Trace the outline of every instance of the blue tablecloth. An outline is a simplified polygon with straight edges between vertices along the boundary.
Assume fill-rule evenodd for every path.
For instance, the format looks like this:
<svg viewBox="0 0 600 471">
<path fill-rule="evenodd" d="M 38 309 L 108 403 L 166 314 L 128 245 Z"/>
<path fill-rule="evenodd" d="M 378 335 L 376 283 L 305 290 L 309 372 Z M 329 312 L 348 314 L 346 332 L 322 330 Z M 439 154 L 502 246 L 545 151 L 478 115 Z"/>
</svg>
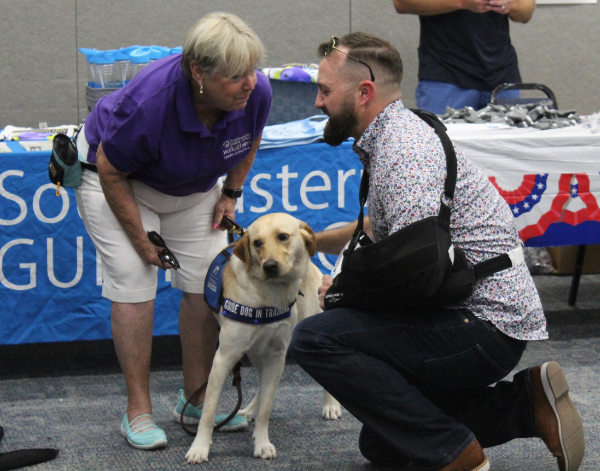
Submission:
<svg viewBox="0 0 600 471">
<path fill-rule="evenodd" d="M 26 152 L 15 142 L 8 142 L 13 152 L 0 154 L 0 296 L 0 344 L 110 339 L 110 303 L 101 297 L 101 276 L 95 250 L 78 214 L 73 190 L 63 188 L 60 197 L 55 195 L 55 186 L 49 182 L 47 170 L 50 152 Z M 336 148 L 321 144 L 261 150 L 247 179 L 243 197 L 238 201 L 236 221 L 245 227 L 261 215 L 273 212 L 287 212 L 305 221 L 316 231 L 356 219 L 358 212 L 358 187 L 362 165 L 352 152 L 350 142 Z M 155 309 L 154 335 L 177 334 L 178 311 L 181 292 L 172 288 L 161 270 Z M 329 270 L 335 257 L 319 255 L 314 260 L 324 272 Z"/>
</svg>

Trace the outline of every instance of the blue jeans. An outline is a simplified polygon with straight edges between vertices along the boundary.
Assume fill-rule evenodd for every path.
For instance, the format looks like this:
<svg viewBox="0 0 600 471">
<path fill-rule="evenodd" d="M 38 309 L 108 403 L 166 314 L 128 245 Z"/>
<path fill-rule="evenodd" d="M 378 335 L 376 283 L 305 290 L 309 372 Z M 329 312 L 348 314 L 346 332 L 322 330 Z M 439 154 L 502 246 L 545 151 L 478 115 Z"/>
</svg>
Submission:
<svg viewBox="0 0 600 471">
<path fill-rule="evenodd" d="M 471 107 L 476 110 L 483 108 L 489 103 L 491 95 L 491 91 L 483 91 L 463 88 L 452 84 L 441 82 L 426 80 L 419 80 L 416 91 L 416 100 L 417 108 L 427 110 L 436 114 L 440 115 L 445 113 L 447 105 L 454 109 L 460 109 L 466 107 Z M 510 90 L 501 92 L 497 97 L 508 98 L 520 98 L 520 90 Z"/>
<path fill-rule="evenodd" d="M 516 438 L 537 436 L 532 392 L 527 369 L 517 373 L 511 381 L 500 381 L 517 366 L 527 342 L 507 337 L 488 322 L 477 318 L 468 310 L 443 310 L 403 314 L 368 312 L 345 308 L 338 308 L 304 319 L 295 329 L 290 348 L 291 353 L 300 366 L 329 392 L 355 417 L 363 424 L 359 439 L 360 450 L 367 459 L 380 466 L 400 466 L 410 463 L 421 469 L 438 469 L 452 462 L 476 437 L 483 447 L 495 446 Z"/>
</svg>

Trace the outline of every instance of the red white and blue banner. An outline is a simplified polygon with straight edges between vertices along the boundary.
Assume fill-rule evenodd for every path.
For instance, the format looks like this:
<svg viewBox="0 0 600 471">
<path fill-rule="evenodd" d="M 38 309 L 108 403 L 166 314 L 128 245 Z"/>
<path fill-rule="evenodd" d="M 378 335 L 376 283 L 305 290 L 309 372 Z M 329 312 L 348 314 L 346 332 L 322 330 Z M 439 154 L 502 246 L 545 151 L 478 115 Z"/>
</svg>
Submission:
<svg viewBox="0 0 600 471">
<path fill-rule="evenodd" d="M 543 131 L 501 127 L 493 128 L 488 125 L 448 125 L 448 132 L 454 143 L 476 164 L 481 168 L 511 207 L 520 236 L 526 246 L 540 247 L 596 244 L 600 243 L 600 212 L 597 199 L 600 195 L 600 135 L 580 126 Z"/>
<path fill-rule="evenodd" d="M 517 190 L 508 191 L 500 187 L 493 176 L 489 179 L 508 203 L 514 215 L 520 237 L 527 246 L 544 247 L 565 245 L 565 241 L 572 245 L 584 245 L 598 243 L 598 235 L 600 231 L 600 212 L 596 196 L 590 191 L 590 175 L 566 173 L 562 174 L 538 174 L 524 175 Z M 600 176 L 596 173 L 591 178 L 600 181 Z"/>
</svg>

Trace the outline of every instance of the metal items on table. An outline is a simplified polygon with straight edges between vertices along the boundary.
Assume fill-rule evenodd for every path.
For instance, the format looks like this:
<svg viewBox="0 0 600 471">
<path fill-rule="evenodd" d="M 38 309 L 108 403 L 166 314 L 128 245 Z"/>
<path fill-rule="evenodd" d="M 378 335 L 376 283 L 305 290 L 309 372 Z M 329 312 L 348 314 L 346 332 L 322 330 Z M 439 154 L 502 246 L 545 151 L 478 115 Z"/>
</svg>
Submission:
<svg viewBox="0 0 600 471">
<path fill-rule="evenodd" d="M 575 110 L 559 111 L 556 98 L 551 89 L 543 84 L 533 83 L 506 83 L 500 85 L 493 90 L 490 97 L 490 103 L 485 107 L 477 111 L 470 107 L 466 107 L 458 110 L 447 107 L 446 113 L 440 116 L 444 123 L 496 123 L 519 127 L 531 127 L 539 129 L 555 129 L 574 125 L 582 121 Z M 523 97 L 521 92 L 518 97 L 501 95 L 503 91 L 522 91 L 526 94 L 537 91 L 543 93 L 545 97 Z"/>
<path fill-rule="evenodd" d="M 573 110 L 561 111 L 552 109 L 547 102 L 524 104 L 509 106 L 494 104 L 489 104 L 485 107 L 476 111 L 471 107 L 467 107 L 456 110 L 447 106 L 445 114 L 439 116 L 444 123 L 499 123 L 517 127 L 531 127 L 539 129 L 552 129 L 565 127 L 574 125 L 581 122 L 580 116 Z"/>
</svg>

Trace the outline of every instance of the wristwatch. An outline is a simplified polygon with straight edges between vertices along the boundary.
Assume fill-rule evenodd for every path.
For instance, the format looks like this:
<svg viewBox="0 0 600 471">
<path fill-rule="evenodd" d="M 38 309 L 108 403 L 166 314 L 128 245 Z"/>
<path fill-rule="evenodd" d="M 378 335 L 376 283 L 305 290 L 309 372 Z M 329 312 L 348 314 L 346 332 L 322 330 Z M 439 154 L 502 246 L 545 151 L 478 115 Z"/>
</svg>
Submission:
<svg viewBox="0 0 600 471">
<path fill-rule="evenodd" d="M 222 190 L 222 194 L 232 199 L 236 199 L 242 196 L 242 189 L 231 189 L 223 187 Z"/>
</svg>

